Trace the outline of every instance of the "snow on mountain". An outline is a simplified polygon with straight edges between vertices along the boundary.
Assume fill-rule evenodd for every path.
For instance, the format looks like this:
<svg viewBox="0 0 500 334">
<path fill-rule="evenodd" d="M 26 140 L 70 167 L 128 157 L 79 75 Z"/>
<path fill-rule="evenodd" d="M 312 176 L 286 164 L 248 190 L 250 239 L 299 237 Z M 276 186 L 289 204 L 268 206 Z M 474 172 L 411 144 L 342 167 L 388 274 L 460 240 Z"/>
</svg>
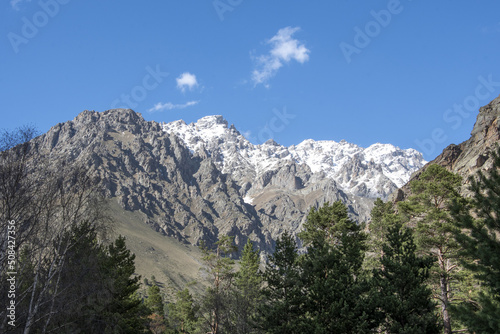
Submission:
<svg viewBox="0 0 500 334">
<path fill-rule="evenodd" d="M 317 141 L 310 139 L 289 147 L 282 146 L 271 140 L 259 145 L 252 144 L 221 116 L 206 116 L 194 123 L 188 124 L 181 120 L 162 124 L 163 130 L 175 134 L 182 139 L 192 153 L 211 157 L 214 162 L 224 173 L 231 174 L 236 181 L 241 183 L 250 182 L 267 172 L 278 169 L 286 163 L 294 162 L 298 164 L 306 165 L 314 175 L 333 179 L 345 192 L 359 196 L 372 198 L 379 197 L 385 198 L 393 191 L 407 182 L 412 174 L 425 164 L 422 154 L 413 149 L 401 149 L 390 144 L 384 144 L 376 143 L 367 148 L 363 148 L 343 140 L 339 142 L 331 141 Z M 251 198 L 246 194 L 246 201 L 250 202 Z"/>
</svg>

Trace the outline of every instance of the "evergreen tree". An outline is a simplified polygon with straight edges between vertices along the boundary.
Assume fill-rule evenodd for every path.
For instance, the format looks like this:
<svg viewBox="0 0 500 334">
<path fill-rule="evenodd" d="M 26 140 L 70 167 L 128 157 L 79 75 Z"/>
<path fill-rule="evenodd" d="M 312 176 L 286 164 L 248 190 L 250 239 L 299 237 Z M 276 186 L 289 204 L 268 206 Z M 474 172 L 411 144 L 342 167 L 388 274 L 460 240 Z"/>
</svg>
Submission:
<svg viewBox="0 0 500 334">
<path fill-rule="evenodd" d="M 45 333 L 49 332 L 66 333 L 140 333 L 147 328 L 144 320 L 147 314 L 141 307 L 141 301 L 134 296 L 137 285 L 124 285 L 134 270 L 133 257 L 125 247 L 124 240 L 120 238 L 107 248 L 98 243 L 95 226 L 86 222 L 74 226 L 55 241 L 57 245 L 68 245 L 55 250 L 64 253 L 65 264 L 59 275 L 55 276 L 50 286 L 50 292 L 41 304 L 45 309 L 47 316 L 35 322 L 31 328 L 33 332 Z M 22 275 L 29 275 L 33 268 L 29 263 L 28 252 L 23 252 L 22 260 L 24 269 Z M 38 272 L 38 278 L 44 278 L 48 271 Z M 129 283 L 136 282 L 134 277 Z"/>
<path fill-rule="evenodd" d="M 372 301 L 368 294 L 369 286 L 363 277 L 362 266 L 366 249 L 366 235 L 361 231 L 361 227 L 348 217 L 346 206 L 342 202 L 338 201 L 331 205 L 327 203 L 321 208 L 311 210 L 304 225 L 304 231 L 299 234 L 308 248 L 302 263 L 302 267 L 305 286 L 305 300 L 304 309 L 307 321 L 307 331 L 319 333 L 369 333 L 377 324 Z"/>
<path fill-rule="evenodd" d="M 302 313 L 303 293 L 303 285 L 301 279 L 301 271 L 298 261 L 298 256 L 296 243 L 294 239 L 288 232 L 285 232 L 277 239 L 275 251 L 268 261 L 264 275 L 265 286 L 263 289 L 264 301 L 259 308 L 259 324 L 265 333 L 274 334 L 293 334 L 304 333 L 302 323 L 304 317 Z"/>
<path fill-rule="evenodd" d="M 81 331 L 91 333 L 97 333 L 100 314 L 99 304 L 103 302 L 108 297 L 104 285 L 106 278 L 102 270 L 102 260 L 105 255 L 105 247 L 97 243 L 97 233 L 95 227 L 87 222 L 74 226 L 62 237 L 68 240 L 62 243 L 70 245 L 66 252 L 65 269 L 58 278 L 58 287 L 54 286 L 52 294 L 51 303 L 47 306 L 54 314 L 49 327 L 44 327 L 43 332 L 49 332 L 55 329 L 60 333 L 69 333 Z"/>
<path fill-rule="evenodd" d="M 158 314 L 162 317 L 164 316 L 164 312 L 163 299 L 160 292 L 160 288 L 155 284 L 153 284 L 148 288 L 147 295 L 147 299 L 145 303 L 148 308 L 154 313 Z"/>
<path fill-rule="evenodd" d="M 412 194 L 406 202 L 400 202 L 400 208 L 412 217 L 416 223 L 415 232 L 416 242 L 422 252 L 430 254 L 436 259 L 436 264 L 431 271 L 431 279 L 435 292 L 435 297 L 440 302 L 443 325 L 446 334 L 452 334 L 451 314 L 449 310 L 454 290 L 458 289 L 458 285 L 453 285 L 456 281 L 455 275 L 459 270 L 460 247 L 453 237 L 459 230 L 450 213 L 450 205 L 454 202 L 464 202 L 459 192 L 461 181 L 461 177 L 450 172 L 440 165 L 430 165 L 418 178 L 410 183 Z"/>
<path fill-rule="evenodd" d="M 108 278 L 108 286 L 111 296 L 111 300 L 106 304 L 102 314 L 102 322 L 103 328 L 102 333 L 141 333 L 146 331 L 147 325 L 146 316 L 150 313 L 146 311 L 136 293 L 139 288 L 139 284 L 140 276 L 134 276 L 135 268 L 134 260 L 136 256 L 126 248 L 125 237 L 119 236 L 114 243 L 110 244 L 107 251 L 104 270 L 105 274 Z"/>
<path fill-rule="evenodd" d="M 168 305 L 169 315 L 169 321 L 172 328 L 178 333 L 194 333 L 198 320 L 196 316 L 199 307 L 195 303 L 192 296 L 187 288 L 183 290 L 176 293 L 176 302 Z"/>
<path fill-rule="evenodd" d="M 365 258 L 365 262 L 364 267 L 370 270 L 380 267 L 380 259 L 383 254 L 383 246 L 385 243 L 387 234 L 390 228 L 402 223 L 406 219 L 401 215 L 396 213 L 393 203 L 389 201 L 384 203 L 380 198 L 377 198 L 374 204 L 374 206 L 371 212 L 371 220 L 368 226 L 368 238 L 367 243 L 368 251 Z"/>
<path fill-rule="evenodd" d="M 374 207 L 371 211 L 371 221 L 369 226 L 370 236 L 373 240 L 374 245 L 378 248 L 382 249 L 382 244 L 384 244 L 384 240 L 390 227 L 395 226 L 388 218 L 395 214 L 394 206 L 392 202 L 384 202 L 379 198 L 377 198 L 374 203 Z"/>
<path fill-rule="evenodd" d="M 97 234 L 94 227 L 86 221 L 78 225 L 73 226 L 67 231 L 55 239 L 55 244 L 61 245 L 54 250 L 54 258 L 64 259 L 64 268 L 45 285 L 50 289 L 40 301 L 40 305 L 44 308 L 45 317 L 36 319 L 29 331 L 44 333 L 55 331 L 59 333 L 71 333 L 82 331 L 89 333 L 95 333 L 95 324 L 100 312 L 95 308 L 102 299 L 104 291 L 103 286 L 103 277 L 101 269 L 101 259 L 104 249 L 97 241 Z M 42 297 L 42 289 L 33 284 L 35 279 L 46 281 L 50 270 L 39 268 L 37 273 L 31 262 L 29 250 L 24 249 L 22 253 L 20 263 L 22 263 L 19 279 L 22 284 L 18 287 L 21 291 L 27 289 L 35 289 L 33 296 Z M 26 300 L 20 307 L 29 307 L 30 300 Z"/>
<path fill-rule="evenodd" d="M 500 148 L 496 154 L 492 154 L 493 166 L 488 175 L 479 172 L 477 176 L 470 178 L 470 189 L 473 193 L 472 205 L 475 219 L 468 213 L 463 212 L 461 202 L 455 201 L 453 208 L 453 215 L 465 231 L 457 233 L 457 239 L 467 255 L 476 260 L 471 263 L 465 263 L 474 273 L 481 283 L 481 290 L 477 302 L 473 303 L 465 302 L 457 308 L 459 312 L 459 316 L 467 325 L 470 331 L 478 334 L 483 333 L 500 333 L 500 242 L 499 238 L 500 232 Z"/>
<path fill-rule="evenodd" d="M 388 229 L 387 240 L 383 247 L 383 255 L 381 259 L 381 268 L 373 270 L 372 284 L 376 291 L 374 295 L 384 319 L 380 329 L 386 333 L 397 333 L 414 334 L 425 333 L 429 334 L 441 332 L 438 323 L 438 319 L 434 313 L 435 305 L 432 301 L 432 292 L 425 283 L 429 275 L 429 270 L 432 265 L 432 258 L 420 258 L 415 255 L 416 247 L 413 241 L 412 232 L 407 228 L 403 228 L 400 223 Z"/>
<path fill-rule="evenodd" d="M 262 276 L 259 270 L 260 260 L 259 251 L 253 249 L 253 243 L 249 238 L 243 249 L 240 263 L 240 267 L 235 276 L 235 280 L 234 285 L 235 289 L 234 293 L 233 308 L 235 329 L 235 333 L 241 334 L 252 333 L 256 332 L 254 321 L 258 304 L 262 301 L 261 287 L 262 283 Z"/>
<path fill-rule="evenodd" d="M 222 236 L 216 244 L 217 248 L 215 254 L 208 249 L 203 244 L 201 248 L 203 255 L 203 260 L 205 264 L 205 269 L 210 277 L 211 285 L 207 290 L 203 297 L 201 311 L 206 324 L 213 334 L 217 334 L 230 331 L 231 326 L 228 307 L 230 303 L 229 300 L 229 294 L 232 287 L 234 275 L 234 260 L 229 256 L 237 250 L 233 242 L 233 237 L 227 236 Z"/>
</svg>

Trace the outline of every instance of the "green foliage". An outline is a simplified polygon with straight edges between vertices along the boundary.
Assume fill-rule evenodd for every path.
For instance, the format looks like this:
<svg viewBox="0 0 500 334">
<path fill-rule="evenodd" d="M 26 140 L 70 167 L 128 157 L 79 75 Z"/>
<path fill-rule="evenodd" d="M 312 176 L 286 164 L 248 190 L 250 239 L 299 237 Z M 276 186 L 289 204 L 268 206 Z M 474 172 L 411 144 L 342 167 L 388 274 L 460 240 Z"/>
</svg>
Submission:
<svg viewBox="0 0 500 334">
<path fill-rule="evenodd" d="M 160 292 L 160 288 L 155 284 L 152 284 L 148 289 L 147 294 L 148 296 L 146 301 L 145 304 L 152 312 L 157 314 L 161 316 L 162 317 L 164 316 L 164 312 L 163 299 Z"/>
<path fill-rule="evenodd" d="M 416 222 L 415 233 L 417 245 L 422 253 L 431 254 L 436 260 L 436 264 L 431 271 L 431 281 L 434 287 L 435 295 L 440 303 L 445 333 L 450 334 L 452 330 L 451 319 L 449 311 L 450 305 L 454 302 L 453 296 L 457 292 L 452 290 L 460 287 L 452 282 L 456 281 L 455 273 L 460 270 L 459 262 L 460 254 L 460 247 L 453 236 L 459 232 L 459 228 L 452 217 L 450 211 L 451 203 L 466 203 L 459 193 L 461 182 L 461 177 L 448 171 L 444 167 L 437 165 L 429 165 L 419 178 L 410 183 L 412 194 L 406 202 L 401 202 L 399 207 L 404 212 L 412 217 L 411 223 Z"/>
<path fill-rule="evenodd" d="M 178 333 L 194 333 L 196 329 L 198 318 L 195 316 L 198 311 L 198 307 L 195 303 L 193 298 L 188 289 L 187 288 L 183 290 L 176 293 L 176 302 L 168 305 L 170 326 Z"/>
<path fill-rule="evenodd" d="M 414 243 L 411 230 L 404 228 L 399 223 L 388 229 L 386 241 L 383 246 L 383 255 L 380 261 L 381 267 L 373 271 L 372 285 L 375 290 L 374 296 L 383 320 L 380 328 L 383 332 L 392 333 L 430 333 L 440 333 L 441 331 L 437 323 L 437 318 L 434 313 L 435 305 L 431 299 L 431 291 L 425 283 L 429 275 L 429 270 L 432 265 L 432 258 L 416 257 L 416 247 Z"/>
<path fill-rule="evenodd" d="M 402 202 L 400 206 L 405 212 L 409 213 L 414 217 L 418 217 L 418 221 L 416 227 L 416 233 L 417 243 L 421 249 L 435 252 L 439 250 L 443 256 L 456 256 L 456 251 L 458 247 L 452 236 L 458 229 L 450 214 L 449 206 L 455 201 L 463 201 L 459 192 L 461 184 L 461 177 L 450 172 L 440 165 L 430 165 L 420 176 L 418 180 L 415 180 L 410 183 L 413 195 L 409 197 L 408 202 Z"/>
<path fill-rule="evenodd" d="M 384 243 L 384 239 L 390 227 L 394 225 L 390 217 L 395 214 L 394 206 L 392 202 L 384 202 L 379 198 L 377 198 L 374 203 L 374 206 L 371 212 L 371 221 L 369 227 L 370 237 L 373 241 L 373 246 L 381 249 Z"/>
<path fill-rule="evenodd" d="M 304 230 L 299 235 L 300 239 L 302 239 L 305 245 L 323 244 L 324 243 L 334 244 L 340 241 L 338 236 L 345 235 L 348 230 L 359 231 L 359 227 L 348 218 L 347 207 L 340 201 L 336 201 L 331 206 L 328 202 L 318 209 L 314 207 L 310 210 L 304 225 Z"/>
<path fill-rule="evenodd" d="M 475 178 L 470 178 L 470 189 L 473 193 L 472 205 L 477 219 L 473 218 L 471 214 L 462 212 L 461 203 L 456 201 L 453 207 L 453 215 L 464 231 L 456 234 L 456 238 L 464 250 L 465 255 L 471 256 L 475 261 L 463 263 L 473 271 L 477 279 L 481 281 L 481 290 L 477 302 L 464 301 L 457 309 L 459 316 L 468 326 L 470 330 L 476 333 L 500 333 L 500 242 L 498 238 L 500 234 L 500 150 L 491 156 L 494 160 L 493 168 L 487 176 L 480 172 Z"/>
<path fill-rule="evenodd" d="M 146 330 L 146 317 L 149 313 L 143 306 L 141 302 L 135 294 L 139 287 L 140 276 L 134 276 L 135 268 L 134 260 L 135 256 L 126 248 L 125 237 L 119 236 L 114 242 L 108 246 L 107 253 L 104 262 L 104 272 L 109 281 L 109 288 L 111 296 L 111 300 L 106 304 L 102 314 L 103 322 L 105 325 L 103 333 L 140 333 Z"/>
<path fill-rule="evenodd" d="M 235 284 L 236 288 L 240 290 L 243 296 L 247 296 L 252 297 L 255 292 L 259 290 L 262 280 L 259 270 L 260 260 L 259 251 L 254 249 L 253 242 L 249 239 L 248 240 L 244 247 L 241 258 L 240 267 L 235 277 Z"/>
<path fill-rule="evenodd" d="M 254 322 L 256 315 L 258 305 L 262 302 L 262 295 L 261 291 L 262 283 L 262 275 L 259 270 L 260 260 L 259 251 L 253 249 L 253 243 L 249 238 L 243 250 L 240 263 L 240 267 L 235 276 L 232 313 L 233 313 L 234 333 L 256 333 L 255 324 Z"/>
<path fill-rule="evenodd" d="M 57 328 L 66 322 L 68 317 L 72 318 L 73 324 L 65 326 L 70 332 L 78 328 L 89 329 L 94 328 L 95 324 L 99 322 L 100 315 L 93 310 L 93 306 L 98 305 L 105 300 L 103 298 L 109 297 L 103 290 L 102 284 L 107 278 L 104 274 L 102 268 L 102 262 L 105 255 L 105 248 L 97 243 L 97 234 L 93 226 L 87 222 L 83 222 L 82 224 L 72 227 L 65 237 L 69 239 L 63 244 L 73 245 L 68 249 L 66 266 L 67 267 L 60 277 L 61 286 L 66 292 L 58 298 L 61 303 L 68 305 L 57 314 L 57 318 L 63 317 L 67 319 L 54 319 L 53 326 Z"/>
<path fill-rule="evenodd" d="M 49 332 L 56 329 L 60 333 L 71 333 L 82 329 L 91 332 L 97 332 L 96 328 L 100 315 L 93 309 L 107 297 L 102 285 L 104 277 L 101 268 L 101 259 L 104 253 L 104 248 L 97 243 L 95 227 L 85 221 L 79 225 L 73 226 L 59 237 L 55 239 L 55 244 L 59 246 L 55 250 L 55 258 L 65 258 L 65 268 L 57 275 L 52 275 L 50 268 L 44 267 L 35 269 L 30 260 L 30 251 L 23 249 L 21 260 L 24 268 L 21 273 L 20 281 L 23 282 L 21 289 L 27 289 L 34 288 L 34 298 L 42 298 L 43 292 L 39 285 L 33 284 L 35 280 L 47 281 L 51 293 L 40 304 L 53 313 L 50 317 L 50 322 L 38 321 L 32 326 L 32 330 L 42 332 Z"/>
<path fill-rule="evenodd" d="M 222 236 L 216 244 L 217 247 L 215 252 L 213 252 L 202 243 L 200 247 L 203 255 L 202 259 L 206 266 L 205 270 L 212 278 L 213 285 L 216 290 L 228 288 L 232 283 L 232 280 L 234 276 L 234 260 L 229 256 L 238 250 L 237 249 L 233 242 L 233 237 L 227 236 Z"/>
<path fill-rule="evenodd" d="M 301 271 L 298 261 L 297 247 L 294 238 L 285 231 L 276 242 L 276 246 L 275 251 L 268 261 L 264 275 L 265 286 L 262 291 L 265 298 L 263 303 L 259 308 L 259 320 L 260 326 L 266 333 L 275 334 L 286 334 L 303 333 L 301 324 L 303 316 L 302 312 L 303 294 L 303 285 L 301 279 Z"/>
<path fill-rule="evenodd" d="M 384 202 L 378 197 L 374 204 L 374 207 L 371 212 L 371 221 L 368 227 L 368 236 L 367 245 L 369 250 L 365 259 L 365 268 L 371 271 L 376 268 L 380 267 L 380 259 L 383 254 L 383 247 L 389 229 L 403 223 L 406 219 L 400 214 L 396 213 L 392 202 Z"/>
<path fill-rule="evenodd" d="M 377 325 L 374 313 L 374 308 L 368 295 L 369 287 L 362 274 L 362 265 L 366 248 L 366 235 L 361 231 L 361 227 L 349 219 L 345 205 L 339 201 L 331 204 L 327 203 L 318 210 L 312 209 L 309 214 L 304 229 L 300 236 L 309 247 L 302 261 L 302 265 L 305 295 L 303 309 L 306 315 L 305 320 L 307 330 L 319 333 L 368 333 Z"/>
<path fill-rule="evenodd" d="M 31 327 L 31 331 L 42 333 L 50 332 L 67 333 L 140 333 L 146 330 L 145 319 L 148 313 L 142 306 L 141 301 L 135 297 L 138 286 L 138 277 L 131 278 L 135 270 L 134 257 L 126 247 L 124 238 L 120 237 L 107 248 L 98 243 L 96 230 L 94 225 L 85 221 L 80 224 L 72 226 L 69 230 L 54 240 L 58 247 L 54 250 L 60 253 L 54 258 L 64 258 L 65 262 L 64 270 L 60 271 L 58 275 L 50 276 L 50 268 L 39 268 L 36 273 L 30 258 L 31 251 L 27 249 L 23 250 L 20 260 L 23 269 L 20 273 L 21 289 L 27 289 L 36 288 L 33 295 L 36 299 L 42 296 L 39 287 L 33 284 L 34 280 L 47 280 L 53 278 L 48 286 L 50 293 L 41 303 L 51 314 L 50 321 L 37 321 Z"/>
<path fill-rule="evenodd" d="M 215 253 L 211 251 L 202 244 L 201 248 L 205 265 L 205 270 L 209 276 L 211 285 L 207 290 L 202 299 L 200 311 L 208 330 L 215 334 L 224 332 L 225 327 L 227 331 L 231 327 L 230 318 L 230 311 L 228 307 L 230 304 L 230 292 L 232 287 L 234 275 L 234 260 L 229 256 L 237 250 L 233 242 L 233 237 L 227 236 L 222 236 L 216 244 L 217 247 Z"/>
</svg>

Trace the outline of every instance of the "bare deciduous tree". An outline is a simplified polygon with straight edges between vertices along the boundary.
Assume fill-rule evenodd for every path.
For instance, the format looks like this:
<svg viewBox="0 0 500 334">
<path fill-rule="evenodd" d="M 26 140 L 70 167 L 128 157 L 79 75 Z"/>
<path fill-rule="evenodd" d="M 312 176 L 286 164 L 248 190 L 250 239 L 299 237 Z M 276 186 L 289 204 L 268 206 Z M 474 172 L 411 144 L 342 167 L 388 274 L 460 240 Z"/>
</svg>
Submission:
<svg viewBox="0 0 500 334">
<path fill-rule="evenodd" d="M 4 132 L 0 137 L 0 211 L 0 272 L 1 276 L 0 289 L 0 300 L 2 305 L 6 305 L 9 300 L 7 294 L 7 272 L 14 272 L 7 265 L 9 241 L 7 231 L 9 225 L 15 226 L 15 236 L 10 244 L 15 253 L 16 263 L 15 273 L 16 285 L 15 301 L 16 305 L 16 330 L 27 334 L 31 332 L 48 332 L 55 315 L 64 307 L 59 301 L 71 290 L 71 286 L 82 282 L 63 280 L 68 269 L 69 255 L 81 240 L 70 233 L 75 229 L 85 223 L 92 227 L 92 231 L 97 231 L 100 237 L 97 242 L 105 241 L 110 220 L 105 212 L 104 203 L 99 190 L 99 180 L 92 175 L 87 168 L 74 164 L 59 164 L 42 157 L 36 152 L 33 141 L 29 141 L 36 132 L 30 127 L 19 129 L 15 132 Z M 6 311 L 3 307 L 0 311 L 2 319 L 0 331 L 5 331 L 13 327 L 7 324 Z"/>
</svg>

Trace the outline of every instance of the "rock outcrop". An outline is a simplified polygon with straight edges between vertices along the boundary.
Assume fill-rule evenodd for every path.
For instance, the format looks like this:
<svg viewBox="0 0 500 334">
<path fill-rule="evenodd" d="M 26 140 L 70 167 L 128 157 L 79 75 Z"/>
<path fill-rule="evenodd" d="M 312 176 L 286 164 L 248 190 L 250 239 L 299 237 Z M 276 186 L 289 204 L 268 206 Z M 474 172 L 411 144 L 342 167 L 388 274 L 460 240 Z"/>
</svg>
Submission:
<svg viewBox="0 0 500 334">
<path fill-rule="evenodd" d="M 490 158 L 493 151 L 496 151 L 500 142 L 500 95 L 487 105 L 480 108 L 477 118 L 469 139 L 457 145 L 452 144 L 445 148 L 441 154 L 412 176 L 411 180 L 417 178 L 426 167 L 431 164 L 438 164 L 444 166 L 450 171 L 463 177 L 463 182 L 462 193 L 468 196 L 468 178 L 476 173 L 480 170 L 486 172 L 492 168 L 493 161 Z M 408 183 L 391 198 L 396 201 L 402 200 L 408 196 L 410 192 Z"/>
</svg>

